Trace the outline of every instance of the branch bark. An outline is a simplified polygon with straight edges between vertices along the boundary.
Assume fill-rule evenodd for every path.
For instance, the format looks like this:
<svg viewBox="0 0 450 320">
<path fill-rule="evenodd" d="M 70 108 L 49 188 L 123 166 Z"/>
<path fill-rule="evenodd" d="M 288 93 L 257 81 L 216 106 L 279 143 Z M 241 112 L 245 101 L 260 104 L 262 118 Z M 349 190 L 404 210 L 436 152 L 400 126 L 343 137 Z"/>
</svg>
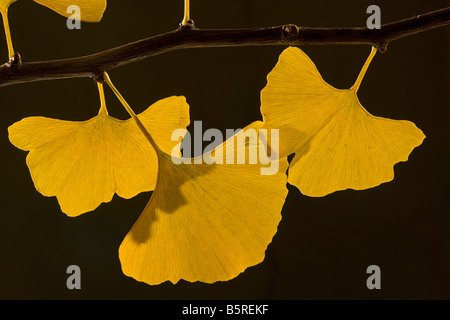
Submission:
<svg viewBox="0 0 450 320">
<path fill-rule="evenodd" d="M 16 54 L 10 61 L 0 66 L 0 87 L 21 83 L 46 80 L 82 77 L 95 77 L 100 75 L 105 71 L 156 55 L 176 50 L 192 48 L 253 46 L 282 45 L 309 45 L 348 44 L 373 45 L 383 52 L 390 42 L 410 35 L 450 24 L 450 7 L 395 22 L 382 25 L 380 29 L 369 30 L 368 28 L 308 28 L 291 25 L 264 28 L 217 30 L 199 29 L 190 24 L 173 31 L 93 54 L 74 58 L 48 61 L 22 63 L 20 54 Z"/>
</svg>

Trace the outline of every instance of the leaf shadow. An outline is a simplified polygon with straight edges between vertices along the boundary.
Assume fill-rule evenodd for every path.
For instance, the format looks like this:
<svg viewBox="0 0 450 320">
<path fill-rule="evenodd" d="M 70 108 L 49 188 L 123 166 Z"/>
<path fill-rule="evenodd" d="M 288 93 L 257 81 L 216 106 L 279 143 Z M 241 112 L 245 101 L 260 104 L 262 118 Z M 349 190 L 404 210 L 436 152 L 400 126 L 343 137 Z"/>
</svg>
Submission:
<svg viewBox="0 0 450 320">
<path fill-rule="evenodd" d="M 191 163 L 185 163 L 175 164 L 169 156 L 165 154 L 161 156 L 157 183 L 149 201 L 138 219 L 133 226 L 130 232 L 132 239 L 138 243 L 145 243 L 151 236 L 154 225 L 158 220 L 158 214 L 172 214 L 182 207 L 188 204 L 189 200 L 185 198 L 182 188 L 187 182 L 192 182 L 198 180 L 200 176 L 206 175 L 216 165 L 196 164 L 191 158 Z"/>
</svg>

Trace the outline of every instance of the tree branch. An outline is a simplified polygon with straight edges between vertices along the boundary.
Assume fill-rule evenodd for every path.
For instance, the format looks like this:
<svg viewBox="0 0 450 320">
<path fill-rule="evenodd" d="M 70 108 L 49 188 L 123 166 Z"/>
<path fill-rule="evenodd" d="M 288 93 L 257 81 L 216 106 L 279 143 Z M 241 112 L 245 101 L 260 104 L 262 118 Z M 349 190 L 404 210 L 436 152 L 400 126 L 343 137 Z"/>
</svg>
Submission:
<svg viewBox="0 0 450 320">
<path fill-rule="evenodd" d="M 96 77 L 105 71 L 156 55 L 171 51 L 191 48 L 254 46 L 279 45 L 313 45 L 336 44 L 362 44 L 376 46 L 380 51 L 384 51 L 390 42 L 413 34 L 450 24 L 450 7 L 395 22 L 382 25 L 380 29 L 369 30 L 368 28 L 305 28 L 291 25 L 263 28 L 219 30 L 208 30 L 198 29 L 191 25 L 184 26 L 176 30 L 97 53 L 80 57 L 49 61 L 22 63 L 18 53 L 10 61 L 0 66 L 0 87 L 14 84 L 45 80 L 82 77 Z"/>
</svg>

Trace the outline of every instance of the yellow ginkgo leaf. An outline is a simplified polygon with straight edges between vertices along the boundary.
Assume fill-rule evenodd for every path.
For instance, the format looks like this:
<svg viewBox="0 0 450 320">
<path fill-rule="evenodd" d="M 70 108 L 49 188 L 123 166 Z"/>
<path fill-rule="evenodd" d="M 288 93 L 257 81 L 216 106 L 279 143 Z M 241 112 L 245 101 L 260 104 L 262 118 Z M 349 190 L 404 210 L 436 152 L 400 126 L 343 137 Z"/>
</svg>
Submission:
<svg viewBox="0 0 450 320">
<path fill-rule="evenodd" d="M 95 209 L 103 202 L 109 202 L 115 193 L 124 198 L 130 198 L 141 192 L 153 190 L 156 184 L 157 170 L 157 157 L 154 150 L 132 119 L 124 121 L 116 119 L 108 115 L 105 105 L 102 84 L 99 84 L 102 104 L 98 116 L 86 121 L 66 121 L 41 117 L 26 118 L 9 127 L 9 137 L 12 144 L 25 151 L 30 151 L 26 161 L 36 188 L 44 196 L 56 196 L 63 212 L 70 216 L 76 216 Z M 169 153 L 178 142 L 171 140 L 172 131 L 179 128 L 185 128 L 189 123 L 189 108 L 184 97 L 169 97 L 155 103 L 139 115 L 139 119 L 153 135 L 160 148 Z"/>
<path fill-rule="evenodd" d="M 99 22 L 102 18 L 107 4 L 107 0 L 33 0 L 36 2 L 51 9 L 56 12 L 66 17 L 70 17 L 72 15 L 72 11 L 67 12 L 70 6 L 75 5 L 80 8 L 80 20 L 87 22 Z"/>
<path fill-rule="evenodd" d="M 366 71 L 376 51 L 374 47 L 355 84 L 351 89 L 343 90 L 336 89 L 324 81 L 313 63 L 303 51 L 294 47 L 289 47 L 280 56 L 278 63 L 268 76 L 268 83 L 261 93 L 261 109 L 266 127 L 279 129 L 280 142 L 279 147 L 280 156 L 296 153 L 289 167 L 288 183 L 297 186 L 303 194 L 310 196 L 324 196 L 338 190 L 351 189 L 360 190 L 370 188 L 392 180 L 394 176 L 393 168 L 396 163 L 407 160 L 413 149 L 421 144 L 425 136 L 412 122 L 387 119 L 373 116 L 364 109 L 358 100 L 357 92 Z"/>
<path fill-rule="evenodd" d="M 79 15 L 76 16 L 80 21 L 91 22 L 99 22 L 102 18 L 107 4 L 107 0 L 33 0 L 36 2 L 51 9 L 60 14 L 66 17 L 72 17 L 74 13 L 72 6 L 76 5 L 79 9 Z M 7 42 L 9 59 L 15 54 L 8 19 L 8 9 L 11 4 L 18 0 L 0 0 L 0 13 L 2 16 L 5 33 Z"/>
<path fill-rule="evenodd" d="M 287 158 L 279 160 L 279 171 L 272 175 L 261 175 L 262 164 L 195 164 L 195 160 L 189 161 L 193 164 L 175 164 L 169 155 L 159 152 L 159 174 L 156 187 L 148 204 L 139 218 L 125 238 L 119 249 L 119 255 L 123 272 L 139 281 L 154 285 L 169 281 L 176 284 L 180 279 L 192 282 L 199 281 L 207 283 L 229 280 L 237 276 L 247 268 L 263 261 L 266 249 L 276 232 L 281 218 L 281 210 L 287 194 L 286 183 Z M 249 142 L 244 147 L 238 137 L 251 128 L 256 129 L 261 128 L 262 122 L 255 122 L 213 150 L 216 157 L 220 151 L 224 158 L 229 151 L 225 148 L 232 138 L 234 149 L 248 149 Z"/>
</svg>

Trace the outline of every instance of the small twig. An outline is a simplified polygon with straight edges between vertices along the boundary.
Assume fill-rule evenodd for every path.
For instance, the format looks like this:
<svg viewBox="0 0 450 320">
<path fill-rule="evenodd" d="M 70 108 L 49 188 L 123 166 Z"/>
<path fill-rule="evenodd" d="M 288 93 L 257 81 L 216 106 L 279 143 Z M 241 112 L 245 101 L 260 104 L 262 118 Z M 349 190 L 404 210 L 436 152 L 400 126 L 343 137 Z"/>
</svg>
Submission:
<svg viewBox="0 0 450 320">
<path fill-rule="evenodd" d="M 155 36 L 94 54 L 75 58 L 48 61 L 24 63 L 12 67 L 11 61 L 0 66 L 0 87 L 14 84 L 45 80 L 82 77 L 94 77 L 112 69 L 162 53 L 190 48 L 226 47 L 249 46 L 284 45 L 358 44 L 373 45 L 383 52 L 390 42 L 413 34 L 450 24 L 450 7 L 396 22 L 381 25 L 381 29 L 355 28 L 305 28 L 291 25 L 263 28 L 219 30 L 209 30 L 197 29 L 191 24 L 187 24 L 174 31 Z"/>
</svg>

